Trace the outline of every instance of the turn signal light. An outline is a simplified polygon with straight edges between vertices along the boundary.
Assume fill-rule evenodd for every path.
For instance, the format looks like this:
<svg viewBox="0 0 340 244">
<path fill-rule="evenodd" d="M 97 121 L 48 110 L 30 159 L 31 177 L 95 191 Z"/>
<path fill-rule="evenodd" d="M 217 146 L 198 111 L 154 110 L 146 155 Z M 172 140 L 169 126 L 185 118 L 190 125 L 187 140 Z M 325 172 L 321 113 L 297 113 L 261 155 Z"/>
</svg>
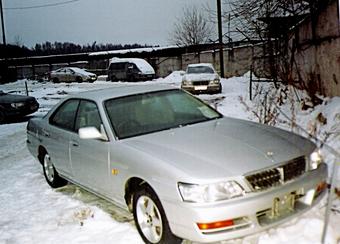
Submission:
<svg viewBox="0 0 340 244">
<path fill-rule="evenodd" d="M 322 182 L 317 185 L 317 190 L 316 188 L 317 193 L 319 193 L 323 191 L 323 190 L 327 188 L 327 183 L 324 181 Z"/>
<path fill-rule="evenodd" d="M 223 221 L 214 222 L 208 223 L 197 223 L 197 225 L 200 230 L 209 230 L 214 229 L 227 227 L 235 225 L 233 220 L 225 220 Z"/>
</svg>

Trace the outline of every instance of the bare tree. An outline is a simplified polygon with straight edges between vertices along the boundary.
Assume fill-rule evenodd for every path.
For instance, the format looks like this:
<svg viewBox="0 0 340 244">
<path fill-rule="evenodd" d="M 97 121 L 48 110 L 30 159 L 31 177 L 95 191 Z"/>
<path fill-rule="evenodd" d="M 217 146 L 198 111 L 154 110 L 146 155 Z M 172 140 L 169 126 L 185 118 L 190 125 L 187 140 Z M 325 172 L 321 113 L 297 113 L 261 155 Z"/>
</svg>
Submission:
<svg viewBox="0 0 340 244">
<path fill-rule="evenodd" d="M 182 17 L 178 18 L 176 24 L 175 22 L 173 31 L 170 35 L 170 41 L 177 45 L 194 45 L 198 44 L 207 43 L 211 37 L 213 32 L 211 27 L 202 11 L 195 6 L 188 6 L 183 9 Z"/>
<path fill-rule="evenodd" d="M 248 39 L 259 39 L 263 41 L 263 53 L 261 58 L 270 78 L 275 82 L 280 81 L 288 84 L 299 82 L 301 87 L 304 87 L 314 102 L 319 102 L 316 96 L 317 90 L 317 74 L 312 74 L 307 83 L 312 84 L 311 87 L 306 86 L 300 75 L 300 70 L 296 65 L 295 54 L 298 48 L 295 42 L 295 33 L 290 30 L 305 18 L 309 17 L 311 21 L 311 30 L 312 38 L 310 44 L 317 43 L 316 27 L 317 25 L 317 13 L 332 0 L 224 0 L 224 3 L 231 6 L 231 11 L 225 14 L 231 14 L 231 18 L 232 24 L 242 35 Z"/>
<path fill-rule="evenodd" d="M 245 36 L 249 38 L 267 39 L 268 37 L 269 27 L 267 23 L 260 20 L 276 17 L 286 17 L 290 16 L 292 17 L 301 15 L 309 11 L 309 7 L 311 3 L 319 0 L 254 0 L 224 0 L 224 5 L 228 5 L 230 10 L 224 15 L 226 16 L 230 14 L 231 18 L 229 19 L 232 23 L 232 26 L 235 28 Z M 226 21 L 228 19 L 225 16 Z M 281 26 L 277 26 L 278 28 Z"/>
<path fill-rule="evenodd" d="M 23 45 L 22 41 L 22 37 L 21 39 L 20 35 L 15 35 L 14 38 L 14 45 L 18 46 L 22 46 Z"/>
</svg>

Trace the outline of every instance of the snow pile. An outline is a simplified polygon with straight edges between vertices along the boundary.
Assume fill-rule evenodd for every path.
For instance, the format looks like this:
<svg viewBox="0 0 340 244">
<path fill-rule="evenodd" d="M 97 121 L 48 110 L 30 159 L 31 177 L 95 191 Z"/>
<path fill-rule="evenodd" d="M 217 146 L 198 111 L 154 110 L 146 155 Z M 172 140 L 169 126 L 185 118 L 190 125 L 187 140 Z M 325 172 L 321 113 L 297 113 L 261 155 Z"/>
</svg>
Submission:
<svg viewBox="0 0 340 244">
<path fill-rule="evenodd" d="M 131 215 L 103 200 L 71 184 L 57 190 L 51 189 L 45 181 L 41 166 L 29 153 L 26 147 L 26 122 L 21 123 L 0 125 L 0 217 L 0 243 L 35 243 L 39 244 L 52 243 L 114 243 L 119 244 L 134 243 L 142 243 L 133 222 Z M 320 243 L 326 203 L 324 199 L 319 205 L 296 219 L 270 230 L 237 240 L 227 241 L 222 243 L 257 243 L 261 244 L 302 243 Z M 286 103 L 279 107 L 287 115 L 294 115 L 294 121 L 324 140 L 335 149 L 340 150 L 340 97 L 325 99 L 322 104 L 307 110 L 301 110 L 299 101 L 287 98 Z M 244 119 L 257 121 L 259 119 L 254 115 L 255 103 L 248 99 L 249 80 L 246 75 L 242 77 L 235 77 L 228 79 L 221 79 L 223 90 L 222 94 L 210 95 L 199 95 L 200 98 L 206 101 L 225 115 Z M 27 81 L 31 97 L 36 97 L 41 106 L 39 110 L 35 115 L 43 115 L 62 98 L 70 94 L 93 89 L 112 87 L 123 84 L 120 82 L 113 82 L 97 81 L 93 83 L 77 83 L 67 84 L 39 83 L 35 81 Z M 326 243 L 333 244 L 339 243 L 340 237 L 340 200 L 335 200 L 333 204 Z M 182 78 L 183 71 L 172 73 L 167 77 L 136 84 L 141 85 L 145 84 L 162 83 L 171 84 L 179 88 Z M 0 89 L 6 92 L 13 91 L 24 94 L 26 81 L 22 80 L 14 83 L 2 85 Z M 280 115 L 276 119 L 276 126 L 308 136 L 304 131 L 292 126 L 284 116 Z M 325 150 L 327 163 L 331 164 L 333 159 L 330 153 Z M 289 101 L 293 101 L 294 109 Z"/>
</svg>

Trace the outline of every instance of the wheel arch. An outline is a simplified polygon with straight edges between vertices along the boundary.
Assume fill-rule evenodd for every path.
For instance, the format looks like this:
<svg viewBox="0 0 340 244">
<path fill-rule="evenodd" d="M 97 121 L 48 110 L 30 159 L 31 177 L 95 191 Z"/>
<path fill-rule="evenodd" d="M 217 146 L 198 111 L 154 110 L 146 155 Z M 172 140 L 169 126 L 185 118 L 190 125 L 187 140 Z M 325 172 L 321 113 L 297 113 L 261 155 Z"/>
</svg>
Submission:
<svg viewBox="0 0 340 244">
<path fill-rule="evenodd" d="M 38 158 L 40 163 L 43 164 L 44 157 L 47 152 L 47 150 L 45 149 L 46 148 L 40 145 L 38 148 Z"/>
<path fill-rule="evenodd" d="M 138 189 L 146 187 L 149 189 L 158 197 L 157 194 L 150 184 L 144 180 L 138 177 L 132 177 L 126 182 L 125 187 L 125 193 L 124 195 L 125 201 L 128 207 L 129 211 L 132 211 L 133 203 L 133 195 Z"/>
</svg>

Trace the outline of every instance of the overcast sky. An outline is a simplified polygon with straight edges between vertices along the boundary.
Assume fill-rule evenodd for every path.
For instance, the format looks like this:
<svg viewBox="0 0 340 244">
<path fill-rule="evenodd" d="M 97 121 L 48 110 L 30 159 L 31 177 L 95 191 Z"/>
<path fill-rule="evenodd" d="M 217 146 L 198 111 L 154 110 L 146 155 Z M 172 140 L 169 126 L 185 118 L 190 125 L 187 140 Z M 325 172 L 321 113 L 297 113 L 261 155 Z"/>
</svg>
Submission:
<svg viewBox="0 0 340 244">
<path fill-rule="evenodd" d="M 170 44 L 168 40 L 175 21 L 177 17 L 181 16 L 182 10 L 185 6 L 208 4 L 215 10 L 216 0 L 74 0 L 68 4 L 51 7 L 15 10 L 9 8 L 34 6 L 64 2 L 69 0 L 2 0 L 4 9 L 6 37 L 8 43 L 13 43 L 17 40 L 20 40 L 21 44 L 31 47 L 38 43 L 49 41 L 71 42 L 82 44 L 92 43 L 96 41 L 100 43 L 127 44 L 139 43 L 140 44 L 165 45 Z"/>
</svg>

